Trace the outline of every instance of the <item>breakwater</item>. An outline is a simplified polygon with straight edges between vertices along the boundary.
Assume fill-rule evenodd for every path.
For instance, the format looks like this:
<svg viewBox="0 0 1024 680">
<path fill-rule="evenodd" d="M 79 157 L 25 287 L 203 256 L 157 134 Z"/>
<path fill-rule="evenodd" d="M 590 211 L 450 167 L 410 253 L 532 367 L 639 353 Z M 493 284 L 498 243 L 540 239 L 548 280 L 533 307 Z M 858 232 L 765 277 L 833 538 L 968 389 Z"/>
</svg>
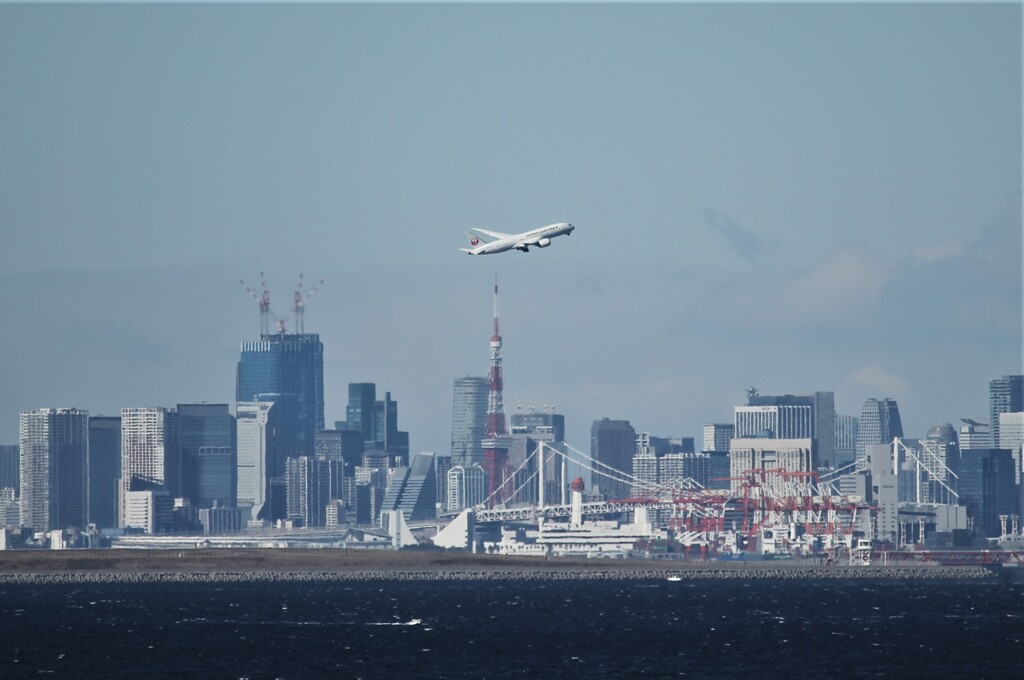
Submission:
<svg viewBox="0 0 1024 680">
<path fill-rule="evenodd" d="M 351 582 L 436 581 L 535 581 L 539 582 L 597 580 L 608 581 L 653 581 L 679 578 L 681 582 L 715 580 L 788 580 L 841 581 L 849 580 L 926 581 L 993 581 L 999 578 L 992 570 L 978 566 L 844 566 L 810 567 L 755 565 L 721 567 L 703 566 L 692 568 L 612 568 L 548 569 L 538 568 L 516 569 L 458 569 L 402 570 L 385 569 L 330 571 L 214 571 L 192 572 L 90 572 L 8 573 L 0 574 L 0 584 L 193 583 Z"/>
</svg>

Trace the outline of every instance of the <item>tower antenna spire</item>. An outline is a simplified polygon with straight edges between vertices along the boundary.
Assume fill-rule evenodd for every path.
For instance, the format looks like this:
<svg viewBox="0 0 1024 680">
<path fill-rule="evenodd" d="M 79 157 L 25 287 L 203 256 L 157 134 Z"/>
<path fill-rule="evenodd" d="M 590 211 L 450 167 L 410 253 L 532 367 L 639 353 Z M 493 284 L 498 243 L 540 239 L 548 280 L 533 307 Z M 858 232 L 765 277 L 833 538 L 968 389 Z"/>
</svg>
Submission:
<svg viewBox="0 0 1024 680">
<path fill-rule="evenodd" d="M 488 498 L 491 505 L 501 505 L 510 500 L 507 485 L 509 481 L 510 473 L 508 458 L 510 443 L 506 426 L 503 399 L 502 348 L 502 340 L 499 330 L 497 272 L 495 275 L 493 308 L 494 310 L 493 333 L 490 339 L 490 364 L 487 412 L 487 422 L 483 444 L 484 452 L 484 467 L 488 477 Z"/>
<path fill-rule="evenodd" d="M 495 270 L 493 312 L 494 320 L 494 328 L 493 335 L 500 338 L 499 327 L 498 291 L 498 284 L 497 273 Z"/>
</svg>

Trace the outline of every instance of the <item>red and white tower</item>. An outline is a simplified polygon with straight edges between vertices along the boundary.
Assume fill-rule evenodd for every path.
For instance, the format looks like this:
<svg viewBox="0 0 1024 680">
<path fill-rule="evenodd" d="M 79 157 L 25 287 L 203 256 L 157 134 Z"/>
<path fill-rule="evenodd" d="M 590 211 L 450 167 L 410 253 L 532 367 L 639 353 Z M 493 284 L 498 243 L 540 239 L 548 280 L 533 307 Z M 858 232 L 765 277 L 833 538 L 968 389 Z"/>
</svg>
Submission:
<svg viewBox="0 0 1024 680">
<path fill-rule="evenodd" d="M 501 354 L 502 340 L 499 330 L 497 277 L 495 275 L 494 296 L 494 311 L 493 334 L 490 340 L 490 362 L 489 385 L 485 438 L 482 443 L 484 451 L 484 469 L 487 473 L 488 485 L 488 508 L 505 503 L 511 494 L 511 472 L 508 461 L 510 442 L 506 426 L 503 402 L 502 358 Z"/>
</svg>

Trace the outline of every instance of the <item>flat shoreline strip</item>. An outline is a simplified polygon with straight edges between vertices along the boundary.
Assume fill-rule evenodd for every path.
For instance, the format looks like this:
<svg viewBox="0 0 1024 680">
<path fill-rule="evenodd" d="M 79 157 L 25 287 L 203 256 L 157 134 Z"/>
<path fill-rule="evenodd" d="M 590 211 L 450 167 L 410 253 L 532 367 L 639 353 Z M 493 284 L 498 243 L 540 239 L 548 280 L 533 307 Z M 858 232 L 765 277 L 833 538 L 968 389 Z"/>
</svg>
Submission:
<svg viewBox="0 0 1024 680">
<path fill-rule="evenodd" d="M 638 560 L 516 557 L 421 551 L 346 550 L 224 549 L 162 550 L 14 551 L 0 551 L 0 584 L 91 583 L 228 583 L 404 581 L 473 581 L 672 580 L 690 581 L 717 580 L 854 580 L 999 581 L 998 569 L 977 565 L 941 565 L 933 563 L 857 566 L 840 563 L 827 565 L 820 560 L 712 561 Z"/>
<path fill-rule="evenodd" d="M 744 568 L 656 569 L 568 569 L 407 570 L 285 571 L 219 571 L 185 572 L 134 571 L 126 572 L 92 572 L 74 571 L 0 574 L 0 585 L 23 584 L 190 583 L 353 582 L 391 582 L 395 581 L 440 582 L 488 581 L 523 581 L 542 582 L 598 580 L 603 581 L 657 581 L 677 578 L 682 582 L 717 580 L 804 580 L 827 581 L 881 580 L 892 581 L 994 581 L 999 579 L 992 570 L 975 566 L 899 567 L 870 567 L 776 568 L 758 565 Z"/>
</svg>

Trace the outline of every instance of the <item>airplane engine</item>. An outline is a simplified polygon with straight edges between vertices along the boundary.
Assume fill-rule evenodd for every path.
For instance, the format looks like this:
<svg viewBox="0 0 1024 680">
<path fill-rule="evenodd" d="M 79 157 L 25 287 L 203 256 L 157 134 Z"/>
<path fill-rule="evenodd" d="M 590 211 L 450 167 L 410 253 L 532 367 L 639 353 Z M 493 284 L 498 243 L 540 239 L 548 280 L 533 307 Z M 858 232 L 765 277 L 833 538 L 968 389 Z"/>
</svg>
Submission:
<svg viewBox="0 0 1024 680">
<path fill-rule="evenodd" d="M 546 237 L 538 240 L 536 246 L 541 248 L 549 246 L 551 243 L 551 239 Z"/>
</svg>

